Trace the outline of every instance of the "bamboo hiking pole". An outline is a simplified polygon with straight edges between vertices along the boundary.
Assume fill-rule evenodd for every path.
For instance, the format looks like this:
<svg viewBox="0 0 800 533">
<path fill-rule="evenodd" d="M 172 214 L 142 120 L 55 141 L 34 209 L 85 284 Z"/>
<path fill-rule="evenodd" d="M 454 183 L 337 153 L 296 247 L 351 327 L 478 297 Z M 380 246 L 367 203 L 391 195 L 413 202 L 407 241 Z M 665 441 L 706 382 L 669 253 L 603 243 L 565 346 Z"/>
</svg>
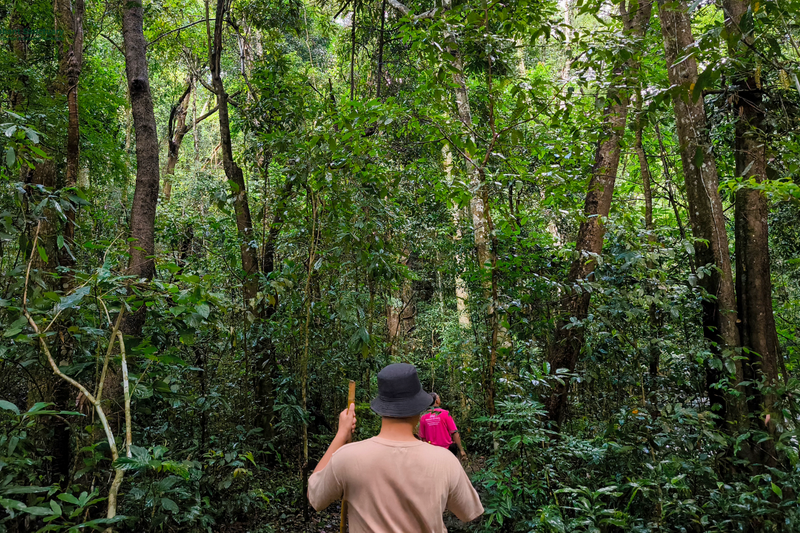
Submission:
<svg viewBox="0 0 800 533">
<path fill-rule="evenodd" d="M 347 533 L 347 514 L 348 516 L 347 507 L 347 503 L 343 497 L 341 506 L 341 510 L 340 533 Z M 356 384 L 354 380 L 350 380 L 349 385 L 347 408 L 349 409 L 351 405 L 355 403 L 355 390 Z"/>
</svg>

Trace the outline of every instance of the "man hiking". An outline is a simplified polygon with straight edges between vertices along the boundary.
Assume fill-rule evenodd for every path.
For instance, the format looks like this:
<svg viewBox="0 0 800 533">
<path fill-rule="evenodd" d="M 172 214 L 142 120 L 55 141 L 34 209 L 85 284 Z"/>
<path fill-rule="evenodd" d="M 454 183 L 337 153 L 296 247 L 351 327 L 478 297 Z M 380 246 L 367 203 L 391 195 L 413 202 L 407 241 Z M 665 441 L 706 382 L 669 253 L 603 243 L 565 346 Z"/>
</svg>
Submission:
<svg viewBox="0 0 800 533">
<path fill-rule="evenodd" d="M 466 458 L 466 453 L 462 445 L 459 433 L 455 423 L 448 411 L 440 408 L 441 402 L 440 396 L 434 392 L 430 392 L 433 399 L 433 404 L 429 410 L 420 418 L 419 433 L 420 439 L 436 446 L 449 449 L 453 454 L 462 458 Z"/>
<path fill-rule="evenodd" d="M 442 516 L 446 508 L 466 523 L 483 514 L 481 502 L 458 460 L 446 450 L 416 439 L 413 433 L 422 413 L 431 405 L 432 397 L 422 389 L 414 365 L 400 363 L 387 366 L 378 375 L 378 396 L 371 403 L 371 409 L 382 417 L 381 433 L 371 439 L 349 444 L 356 422 L 354 407 L 350 406 L 339 415 L 339 430 L 309 480 L 308 497 L 311 504 L 318 512 L 342 497 L 348 504 L 350 533 L 447 533 Z"/>
</svg>

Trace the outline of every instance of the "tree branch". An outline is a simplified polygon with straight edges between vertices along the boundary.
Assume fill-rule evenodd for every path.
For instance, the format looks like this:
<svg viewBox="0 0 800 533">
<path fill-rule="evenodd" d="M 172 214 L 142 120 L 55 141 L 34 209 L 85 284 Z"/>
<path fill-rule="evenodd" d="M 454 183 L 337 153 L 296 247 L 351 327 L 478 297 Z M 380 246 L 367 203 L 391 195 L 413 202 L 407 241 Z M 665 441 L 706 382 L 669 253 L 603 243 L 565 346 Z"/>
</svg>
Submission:
<svg viewBox="0 0 800 533">
<path fill-rule="evenodd" d="M 100 35 L 113 45 L 124 57 L 124 52 L 120 46 L 116 43 L 109 37 L 102 33 Z"/>
<path fill-rule="evenodd" d="M 218 110 L 218 106 L 215 106 L 214 108 L 199 117 L 193 122 L 185 125 L 182 131 L 183 135 L 187 133 L 193 129 L 195 123 L 199 124 L 201 122 L 212 115 Z"/>
<path fill-rule="evenodd" d="M 439 14 L 447 11 L 449 9 L 438 8 L 434 8 L 428 11 L 421 13 L 418 15 L 413 15 L 409 8 L 397 0 L 386 0 L 389 5 L 390 5 L 404 16 L 409 18 L 413 21 L 417 21 L 425 19 L 430 19 Z"/>
<path fill-rule="evenodd" d="M 166 32 L 161 34 L 157 38 L 150 42 L 146 43 L 146 47 L 149 47 L 168 35 L 199 24 L 207 22 L 207 19 L 201 19 L 203 20 L 196 21 L 186 25 Z"/>
</svg>

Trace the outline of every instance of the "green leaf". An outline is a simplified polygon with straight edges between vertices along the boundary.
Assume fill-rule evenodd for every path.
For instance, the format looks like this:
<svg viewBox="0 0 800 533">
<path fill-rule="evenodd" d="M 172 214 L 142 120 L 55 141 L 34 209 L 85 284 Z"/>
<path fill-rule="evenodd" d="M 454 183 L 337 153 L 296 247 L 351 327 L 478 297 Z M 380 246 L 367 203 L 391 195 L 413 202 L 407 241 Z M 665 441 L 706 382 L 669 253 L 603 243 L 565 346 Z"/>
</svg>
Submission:
<svg viewBox="0 0 800 533">
<path fill-rule="evenodd" d="M 11 145 L 6 148 L 6 152 L 5 161 L 7 166 L 9 167 L 13 167 L 16 160 L 16 157 L 14 149 Z"/>
<path fill-rule="evenodd" d="M 171 499 L 164 496 L 161 500 L 161 504 L 163 508 L 169 511 L 178 513 L 179 509 L 176 503 Z"/>
<path fill-rule="evenodd" d="M 725 359 L 724 364 L 726 369 L 730 374 L 734 374 L 736 371 L 735 363 L 734 361 L 730 359 Z"/>
<path fill-rule="evenodd" d="M 61 300 L 55 307 L 55 311 L 57 312 L 72 308 L 79 304 L 83 297 L 87 295 L 91 289 L 89 286 L 79 287 L 73 294 L 61 298 Z"/>
<path fill-rule="evenodd" d="M 702 165 L 704 161 L 704 154 L 705 156 L 703 149 L 699 145 L 696 149 L 694 157 L 694 162 L 695 166 L 699 169 Z"/>
<path fill-rule="evenodd" d="M 20 510 L 26 513 L 36 516 L 48 516 L 52 514 L 52 509 L 48 507 L 36 506 L 31 507 L 26 507 Z"/>
<path fill-rule="evenodd" d="M 6 330 L 3 335 L 5 337 L 14 337 L 19 334 L 27 323 L 27 318 L 23 316 L 20 317 L 10 325 L 9 329 Z"/>
<path fill-rule="evenodd" d="M 691 100 L 695 102 L 702 97 L 703 90 L 712 85 L 720 73 L 714 70 L 715 65 L 711 64 L 699 75 L 697 81 L 692 89 Z"/>
<path fill-rule="evenodd" d="M 27 137 L 35 144 L 38 144 L 40 139 L 39 138 L 38 133 L 34 130 L 30 128 L 25 127 L 24 129 Z"/>
<path fill-rule="evenodd" d="M 50 491 L 50 487 L 28 486 L 26 487 L 12 487 L 7 489 L 3 489 L 3 494 L 32 494 L 46 492 Z"/>
<path fill-rule="evenodd" d="M 10 410 L 19 416 L 20 412 L 16 405 L 12 403 L 5 400 L 0 400 L 0 409 Z"/>
<path fill-rule="evenodd" d="M 207 303 L 203 303 L 196 306 L 196 310 L 197 314 L 198 314 L 204 318 L 208 318 L 208 317 L 210 313 L 210 308 Z"/>
<path fill-rule="evenodd" d="M 771 483 L 771 488 L 774 493 L 780 498 L 783 499 L 782 491 L 783 490 L 774 483 Z"/>
<path fill-rule="evenodd" d="M 57 496 L 57 498 L 65 502 L 78 506 L 80 506 L 80 502 L 79 501 L 76 497 L 71 494 L 66 493 L 62 493 Z"/>
<path fill-rule="evenodd" d="M 36 146 L 29 146 L 28 148 L 35 154 L 43 158 L 48 158 L 45 152 L 38 147 Z"/>
<path fill-rule="evenodd" d="M 54 500 L 50 500 L 50 506 L 55 516 L 61 516 L 62 514 L 62 509 L 60 505 Z"/>
<path fill-rule="evenodd" d="M 49 259 L 47 254 L 43 246 L 39 245 L 37 245 L 38 252 L 40 257 L 44 263 L 48 263 Z"/>
<path fill-rule="evenodd" d="M 7 509 L 16 510 L 20 511 L 25 509 L 26 505 L 22 502 L 15 500 L 10 499 L 0 498 L 0 508 Z"/>
<path fill-rule="evenodd" d="M 81 196 L 73 194 L 69 194 L 68 197 L 73 203 L 80 205 L 88 206 L 90 204 L 86 199 Z"/>
</svg>

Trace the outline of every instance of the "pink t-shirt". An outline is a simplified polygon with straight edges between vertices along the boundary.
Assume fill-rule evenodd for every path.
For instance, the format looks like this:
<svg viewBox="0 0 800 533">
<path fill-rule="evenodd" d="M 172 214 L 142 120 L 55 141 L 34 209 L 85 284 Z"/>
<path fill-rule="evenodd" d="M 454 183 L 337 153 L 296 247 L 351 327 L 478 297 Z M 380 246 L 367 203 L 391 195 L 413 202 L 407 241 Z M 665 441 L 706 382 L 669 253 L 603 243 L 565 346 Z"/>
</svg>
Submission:
<svg viewBox="0 0 800 533">
<path fill-rule="evenodd" d="M 449 412 L 440 408 L 435 408 L 434 410 L 423 415 L 420 420 L 419 427 L 419 435 L 422 440 L 436 446 L 447 448 L 452 444 L 452 434 L 458 431 L 455 423 Z"/>
</svg>

